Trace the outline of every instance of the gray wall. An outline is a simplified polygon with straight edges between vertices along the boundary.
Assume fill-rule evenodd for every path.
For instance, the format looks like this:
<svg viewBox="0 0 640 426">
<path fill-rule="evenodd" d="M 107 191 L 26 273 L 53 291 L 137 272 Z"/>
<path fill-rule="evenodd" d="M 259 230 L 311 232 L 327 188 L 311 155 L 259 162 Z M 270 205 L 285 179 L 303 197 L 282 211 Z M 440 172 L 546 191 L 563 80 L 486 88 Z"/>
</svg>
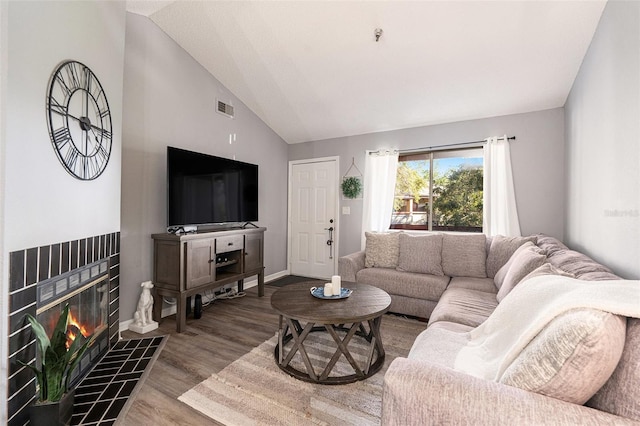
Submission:
<svg viewBox="0 0 640 426">
<path fill-rule="evenodd" d="M 287 144 L 150 20 L 135 14 L 127 14 L 124 74 L 124 97 L 121 233 L 121 320 L 132 319 L 138 297 L 140 282 L 151 279 L 152 249 L 151 234 L 166 231 L 166 149 L 168 145 L 252 163 L 259 165 L 259 225 L 268 227 L 265 237 L 265 263 L 267 275 L 283 271 L 286 267 L 287 177 Z M 230 119 L 215 112 L 215 98 L 234 105 L 236 118 Z M 229 134 L 236 134 L 236 141 L 229 145 Z"/>
<path fill-rule="evenodd" d="M 341 176 L 347 171 L 354 156 L 357 165 L 364 174 L 365 151 L 381 148 L 395 148 L 403 150 L 480 140 L 490 136 L 510 135 L 518 138 L 511 142 L 511 153 L 518 212 L 523 235 L 541 232 L 559 238 L 563 237 L 564 185 L 564 112 L 562 108 L 550 110 L 445 124 L 297 144 L 289 146 L 289 160 L 296 160 L 329 156 L 340 156 Z M 360 239 L 362 215 L 362 200 L 341 200 L 341 206 L 350 206 L 351 215 L 340 215 L 340 255 L 345 255 L 360 249 Z"/>
<path fill-rule="evenodd" d="M 640 279 L 640 3 L 628 1 L 609 1 L 603 13 L 598 27 L 565 106 L 567 194 L 565 237 L 567 244 L 582 250 L 611 268 L 625 278 Z"/>
</svg>

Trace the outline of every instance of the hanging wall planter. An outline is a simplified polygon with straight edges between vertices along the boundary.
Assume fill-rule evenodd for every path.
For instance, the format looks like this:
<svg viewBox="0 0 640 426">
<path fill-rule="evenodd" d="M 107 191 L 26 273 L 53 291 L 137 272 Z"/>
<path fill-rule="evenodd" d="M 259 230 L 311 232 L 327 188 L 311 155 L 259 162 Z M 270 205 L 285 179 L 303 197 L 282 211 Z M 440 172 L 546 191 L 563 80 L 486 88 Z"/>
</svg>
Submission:
<svg viewBox="0 0 640 426">
<path fill-rule="evenodd" d="M 345 174 L 342 179 L 341 188 L 343 195 L 344 199 L 356 199 L 361 198 L 363 187 L 362 174 L 355 164 L 353 157 L 352 160 L 352 164 Z M 355 172 L 351 170 L 355 168 Z M 357 175 L 355 174 L 357 171 Z"/>
</svg>

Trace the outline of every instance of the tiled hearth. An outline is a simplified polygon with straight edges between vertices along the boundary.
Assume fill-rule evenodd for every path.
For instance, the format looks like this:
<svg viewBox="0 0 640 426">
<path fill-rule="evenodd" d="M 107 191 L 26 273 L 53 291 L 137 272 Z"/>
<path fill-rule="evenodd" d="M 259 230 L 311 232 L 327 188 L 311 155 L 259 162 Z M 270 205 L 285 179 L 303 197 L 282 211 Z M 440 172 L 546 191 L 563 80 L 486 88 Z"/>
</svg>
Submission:
<svg viewBox="0 0 640 426">
<path fill-rule="evenodd" d="M 53 286 L 72 286 L 77 280 L 83 280 L 83 273 L 91 273 L 91 269 L 107 262 L 109 288 L 108 307 L 108 324 L 107 333 L 100 347 L 94 349 L 101 357 L 106 351 L 105 344 L 111 347 L 119 341 L 119 268 L 120 236 L 119 231 L 109 234 L 11 252 L 9 256 L 9 273 L 10 295 L 9 299 L 8 386 L 7 416 L 9 425 L 24 425 L 28 420 L 28 406 L 35 396 L 36 390 L 36 382 L 32 372 L 19 364 L 17 360 L 34 360 L 36 352 L 34 339 L 25 316 L 28 313 L 36 317 L 38 288 Z"/>
<path fill-rule="evenodd" d="M 75 397 L 74 412 L 71 425 L 99 426 L 109 426 L 115 423 L 136 387 L 140 386 L 140 380 L 150 368 L 149 366 L 158 355 L 167 337 L 158 336 L 147 338 L 128 340 L 121 340 L 112 347 L 107 354 L 82 381 L 76 389 Z"/>
</svg>

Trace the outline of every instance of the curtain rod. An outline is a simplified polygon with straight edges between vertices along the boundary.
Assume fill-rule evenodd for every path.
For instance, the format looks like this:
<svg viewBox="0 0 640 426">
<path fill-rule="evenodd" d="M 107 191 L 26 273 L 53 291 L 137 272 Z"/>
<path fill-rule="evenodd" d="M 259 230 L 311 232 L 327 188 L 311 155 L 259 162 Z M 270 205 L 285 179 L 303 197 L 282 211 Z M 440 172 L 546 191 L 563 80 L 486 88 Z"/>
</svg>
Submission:
<svg viewBox="0 0 640 426">
<path fill-rule="evenodd" d="M 484 144 L 488 141 L 486 140 L 463 142 L 450 144 L 437 146 L 433 146 L 408 150 L 400 150 L 400 153 L 403 154 L 414 152 L 441 150 L 448 148 L 457 146 L 474 145 Z M 504 136 L 496 138 L 499 140 L 514 140 L 517 138 L 514 136 L 507 137 Z"/>
<path fill-rule="evenodd" d="M 414 152 L 435 151 L 457 146 L 474 145 L 484 144 L 488 141 L 486 140 L 473 141 L 456 143 L 443 145 L 418 148 L 407 150 L 399 150 L 399 154 L 406 154 Z M 498 140 L 516 140 L 516 136 L 511 136 L 507 137 L 503 136 L 501 137 L 497 137 Z M 375 151 L 369 151 L 368 154 L 376 154 L 388 150 L 377 150 Z"/>
</svg>

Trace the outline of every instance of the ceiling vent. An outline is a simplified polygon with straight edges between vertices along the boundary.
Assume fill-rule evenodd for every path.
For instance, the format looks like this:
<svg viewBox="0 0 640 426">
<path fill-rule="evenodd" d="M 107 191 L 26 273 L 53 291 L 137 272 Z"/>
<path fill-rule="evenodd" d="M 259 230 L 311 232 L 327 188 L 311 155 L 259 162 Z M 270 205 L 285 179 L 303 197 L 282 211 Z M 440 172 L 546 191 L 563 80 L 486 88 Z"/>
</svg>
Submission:
<svg viewBox="0 0 640 426">
<path fill-rule="evenodd" d="M 217 104 L 217 112 L 221 114 L 230 118 L 234 118 L 234 110 L 233 106 L 230 105 L 223 102 L 219 100 L 216 100 Z"/>
</svg>

